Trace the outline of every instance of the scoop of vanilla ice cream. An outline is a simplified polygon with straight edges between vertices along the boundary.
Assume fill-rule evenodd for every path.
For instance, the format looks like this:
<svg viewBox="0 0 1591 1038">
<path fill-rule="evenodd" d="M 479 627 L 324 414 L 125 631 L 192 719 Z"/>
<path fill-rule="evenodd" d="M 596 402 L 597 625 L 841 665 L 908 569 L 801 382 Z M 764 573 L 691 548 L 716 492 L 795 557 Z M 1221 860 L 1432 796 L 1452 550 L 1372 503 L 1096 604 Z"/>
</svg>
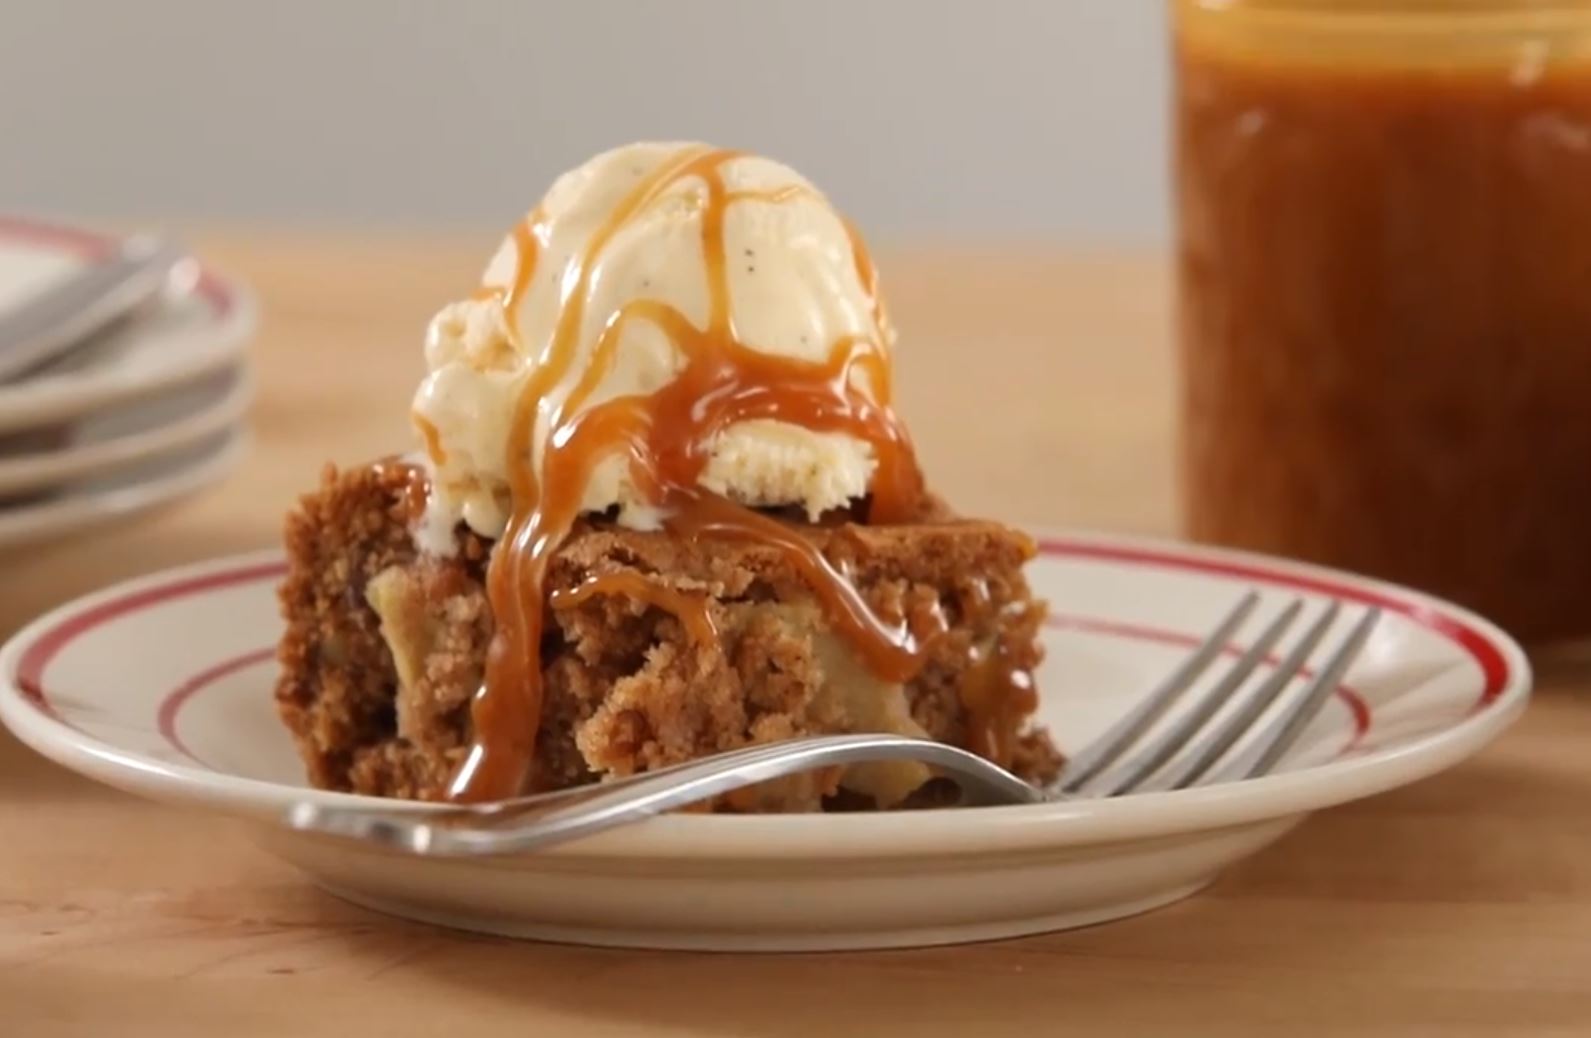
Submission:
<svg viewBox="0 0 1591 1038">
<path fill-rule="evenodd" d="M 510 512 L 508 445 L 516 401 L 549 346 L 573 292 L 581 260 L 637 184 L 690 145 L 641 142 L 607 152 L 557 179 L 537 210 L 539 246 L 533 273 L 508 326 L 499 300 L 480 296 L 448 305 L 432 320 L 425 351 L 428 373 L 414 400 L 414 418 L 430 442 L 433 488 L 421 543 L 431 551 L 450 551 L 452 527 L 461 520 L 486 538 L 501 535 Z M 751 349 L 791 358 L 823 360 L 834 343 L 846 336 L 869 338 L 889 349 L 893 335 L 858 273 L 853 243 L 841 218 L 809 182 L 788 167 L 759 156 L 733 157 L 719 169 L 732 200 L 724 212 L 730 315 L 737 339 Z M 587 371 L 597 340 L 615 314 L 630 301 L 648 299 L 669 304 L 700 329 L 709 321 L 708 269 L 702 240 L 707 184 L 695 176 L 682 178 L 626 221 L 591 258 L 570 370 L 545 394 L 532 439 L 532 464 L 539 470 L 549 432 L 549 412 L 562 405 Z M 730 426 L 714 437 L 700 481 L 707 488 L 750 506 L 800 505 L 812 516 L 865 495 L 877 462 L 870 444 L 842 434 L 819 432 L 777 420 L 758 419 Z M 620 396 L 655 392 L 677 375 L 685 363 L 667 334 L 646 320 L 627 322 L 612 359 L 581 408 Z M 586 487 L 582 511 L 599 513 L 617 504 L 621 523 L 640 528 L 654 527 L 660 518 L 631 480 L 627 458 L 614 454 L 599 465 Z M 507 289 L 520 269 L 519 249 L 511 234 L 489 263 L 482 285 Z M 876 391 L 857 370 L 851 375 L 863 393 Z"/>
</svg>

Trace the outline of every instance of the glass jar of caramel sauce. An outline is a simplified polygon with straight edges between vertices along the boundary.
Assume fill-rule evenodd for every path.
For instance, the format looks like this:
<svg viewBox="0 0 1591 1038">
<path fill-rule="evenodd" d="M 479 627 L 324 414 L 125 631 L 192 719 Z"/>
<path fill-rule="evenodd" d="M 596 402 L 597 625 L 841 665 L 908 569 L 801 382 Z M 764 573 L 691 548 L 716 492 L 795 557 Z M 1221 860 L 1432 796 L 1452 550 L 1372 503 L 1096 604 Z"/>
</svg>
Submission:
<svg viewBox="0 0 1591 1038">
<path fill-rule="evenodd" d="M 1180 451 L 1186 525 L 1194 539 L 1310 559 L 1407 583 L 1456 599 L 1535 641 L 1591 635 L 1591 2 L 1507 0 L 1175 0 L 1176 135 L 1180 349 L 1183 383 Z"/>
</svg>

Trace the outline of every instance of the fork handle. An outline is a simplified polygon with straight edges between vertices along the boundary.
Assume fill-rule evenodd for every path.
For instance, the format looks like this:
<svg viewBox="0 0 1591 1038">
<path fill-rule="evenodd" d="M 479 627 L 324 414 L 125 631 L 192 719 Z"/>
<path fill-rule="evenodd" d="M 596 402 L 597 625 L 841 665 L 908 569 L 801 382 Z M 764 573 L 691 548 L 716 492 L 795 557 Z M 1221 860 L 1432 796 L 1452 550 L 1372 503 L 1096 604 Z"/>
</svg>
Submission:
<svg viewBox="0 0 1591 1038">
<path fill-rule="evenodd" d="M 912 760 L 936 767 L 959 784 L 965 805 L 1029 803 L 1044 799 L 1039 790 L 994 764 L 967 751 L 926 739 L 881 734 L 811 737 L 749 747 L 610 782 L 557 793 L 528 796 L 491 804 L 454 808 L 420 815 L 303 803 L 288 818 L 294 828 L 365 840 L 419 854 L 446 856 L 474 856 L 508 854 L 538 850 L 700 802 L 754 784 L 818 768 L 881 760 Z"/>
</svg>

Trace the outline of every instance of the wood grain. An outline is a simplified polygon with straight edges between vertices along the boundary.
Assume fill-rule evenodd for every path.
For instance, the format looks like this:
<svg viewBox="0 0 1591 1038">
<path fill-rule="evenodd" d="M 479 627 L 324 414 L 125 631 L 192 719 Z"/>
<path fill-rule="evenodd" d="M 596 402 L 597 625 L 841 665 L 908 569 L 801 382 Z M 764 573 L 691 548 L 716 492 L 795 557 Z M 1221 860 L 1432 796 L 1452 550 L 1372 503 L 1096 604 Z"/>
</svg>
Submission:
<svg viewBox="0 0 1591 1038">
<path fill-rule="evenodd" d="M 764 958 L 596 951 L 475 938 L 385 919 L 338 903 L 260 852 L 231 823 L 136 801 L 51 767 L 0 735 L 0 1034 L 21 1036 L 454 1034 L 493 1035 L 1136 1034 L 1590 1034 L 1591 1018 L 1591 659 L 1569 651 L 1540 660 L 1542 695 L 1518 727 L 1475 761 L 1406 790 L 1324 813 L 1198 898 L 1141 918 L 1083 931 L 962 949 Z M 901 401 L 935 483 L 966 508 L 1030 522 L 1171 531 L 1169 310 L 1165 266 L 1151 257 L 924 249 L 881 259 L 901 328 Z M 282 511 L 327 458 L 354 462 L 405 444 L 404 408 L 418 371 L 420 334 L 430 310 L 471 283 L 487 241 L 303 237 L 254 233 L 205 239 L 205 253 L 258 288 L 266 317 L 254 354 L 261 376 L 254 451 L 242 470 L 218 489 L 129 526 L 5 556 L 0 635 L 45 608 L 106 582 L 159 566 L 273 543 Z"/>
</svg>

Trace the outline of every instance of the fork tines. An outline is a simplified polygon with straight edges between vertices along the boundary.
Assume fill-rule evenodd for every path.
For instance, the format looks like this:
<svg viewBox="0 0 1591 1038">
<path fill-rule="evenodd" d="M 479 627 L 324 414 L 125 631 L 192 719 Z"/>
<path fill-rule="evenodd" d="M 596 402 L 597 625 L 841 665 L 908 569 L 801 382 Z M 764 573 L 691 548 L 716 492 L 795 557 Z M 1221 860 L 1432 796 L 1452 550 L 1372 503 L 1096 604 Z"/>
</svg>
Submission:
<svg viewBox="0 0 1591 1038">
<path fill-rule="evenodd" d="M 1363 647 L 1381 614 L 1379 608 L 1369 607 L 1312 671 L 1309 661 L 1344 611 L 1342 602 L 1330 601 L 1280 660 L 1272 654 L 1306 607 L 1301 598 L 1284 605 L 1245 649 L 1232 640 L 1262 601 L 1259 593 L 1250 590 L 1201 644 L 1139 704 L 1070 762 L 1058 783 L 1062 793 L 1108 797 L 1140 790 L 1166 790 L 1260 776 L 1275 768 L 1324 706 Z M 1202 689 L 1200 679 L 1225 655 L 1237 658 Z M 1269 668 L 1258 681 L 1249 680 L 1263 667 Z M 1296 679 L 1305 679 L 1301 687 L 1293 688 Z"/>
</svg>

